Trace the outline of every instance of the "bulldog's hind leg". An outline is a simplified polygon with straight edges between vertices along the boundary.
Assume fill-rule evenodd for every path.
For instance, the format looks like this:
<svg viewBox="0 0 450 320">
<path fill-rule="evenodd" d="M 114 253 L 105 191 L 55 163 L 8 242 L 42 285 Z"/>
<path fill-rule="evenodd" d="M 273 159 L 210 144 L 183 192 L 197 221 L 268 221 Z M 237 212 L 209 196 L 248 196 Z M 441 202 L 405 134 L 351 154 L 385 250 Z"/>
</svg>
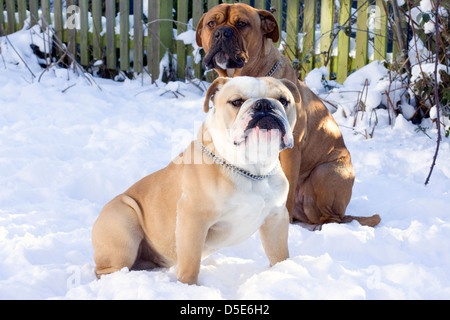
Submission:
<svg viewBox="0 0 450 320">
<path fill-rule="evenodd" d="M 136 204 L 134 200 L 125 195 L 120 195 L 108 203 L 103 209 L 93 227 L 92 235 L 92 239 L 94 250 L 94 258 L 96 265 L 96 272 L 99 277 L 104 274 L 108 274 L 120 270 L 125 267 L 131 269 L 135 262 L 138 254 L 141 243 L 144 238 L 144 233 L 140 225 L 136 211 L 130 204 Z"/>
<path fill-rule="evenodd" d="M 354 173 L 351 164 L 338 162 L 333 162 L 320 165 L 316 167 L 298 189 L 299 194 L 297 194 L 298 204 L 294 214 L 298 220 L 312 224 L 337 223 L 341 223 L 344 217 L 347 206 L 350 201 L 354 179 Z"/>
</svg>

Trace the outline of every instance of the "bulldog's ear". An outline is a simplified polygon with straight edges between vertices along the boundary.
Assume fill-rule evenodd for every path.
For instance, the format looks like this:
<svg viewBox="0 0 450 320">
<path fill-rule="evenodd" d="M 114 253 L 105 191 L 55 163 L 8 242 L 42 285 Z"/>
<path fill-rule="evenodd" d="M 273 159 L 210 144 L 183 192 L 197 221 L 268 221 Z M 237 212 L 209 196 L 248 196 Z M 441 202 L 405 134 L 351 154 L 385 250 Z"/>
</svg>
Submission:
<svg viewBox="0 0 450 320">
<path fill-rule="evenodd" d="M 204 103 L 204 112 L 207 113 L 209 112 L 209 102 L 213 100 L 214 96 L 230 79 L 230 78 L 223 77 L 219 77 L 211 84 L 207 91 Z"/>
<path fill-rule="evenodd" d="M 201 36 L 201 35 L 203 28 L 203 24 L 205 15 L 204 13 L 200 20 L 197 26 L 196 33 L 196 42 L 199 47 L 203 47 Z"/>
<path fill-rule="evenodd" d="M 301 102 L 301 96 L 299 91 L 297 87 L 294 83 L 287 79 L 280 79 L 280 80 L 289 90 L 292 94 L 296 103 L 297 103 Z"/>
<path fill-rule="evenodd" d="M 280 38 L 280 33 L 278 24 L 275 18 L 272 13 L 266 10 L 259 10 L 258 12 L 260 16 L 261 20 L 261 26 L 262 30 L 266 37 L 272 39 L 273 42 L 278 42 Z"/>
</svg>

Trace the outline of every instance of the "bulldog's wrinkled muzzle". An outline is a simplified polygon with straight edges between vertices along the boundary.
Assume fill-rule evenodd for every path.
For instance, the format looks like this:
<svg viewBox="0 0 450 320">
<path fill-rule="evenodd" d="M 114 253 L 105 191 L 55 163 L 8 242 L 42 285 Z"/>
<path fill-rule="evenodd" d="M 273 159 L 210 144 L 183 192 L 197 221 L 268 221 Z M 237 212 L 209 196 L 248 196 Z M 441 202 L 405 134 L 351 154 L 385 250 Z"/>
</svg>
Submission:
<svg viewBox="0 0 450 320">
<path fill-rule="evenodd" d="M 227 26 L 223 26 L 215 30 L 210 49 L 203 61 L 204 66 L 208 68 L 221 69 L 225 70 L 228 69 L 238 69 L 244 66 L 248 59 L 248 55 L 244 47 L 243 41 L 241 41 L 235 28 Z"/>
</svg>

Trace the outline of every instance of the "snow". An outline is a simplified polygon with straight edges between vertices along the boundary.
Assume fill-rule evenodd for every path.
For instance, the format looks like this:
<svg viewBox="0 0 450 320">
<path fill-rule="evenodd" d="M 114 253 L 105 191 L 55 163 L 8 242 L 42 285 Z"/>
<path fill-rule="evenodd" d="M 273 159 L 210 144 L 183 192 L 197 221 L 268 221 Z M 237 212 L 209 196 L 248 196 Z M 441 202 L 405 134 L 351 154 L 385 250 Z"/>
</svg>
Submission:
<svg viewBox="0 0 450 320">
<path fill-rule="evenodd" d="M 434 18 L 436 11 L 435 5 L 429 0 L 421 0 L 420 5 L 411 9 L 411 16 L 413 20 L 417 23 L 415 27 L 421 26 L 426 34 L 435 33 L 436 29 L 435 28 L 435 22 Z M 446 17 L 448 16 L 448 11 L 441 5 L 438 11 L 439 15 Z M 429 21 L 423 21 L 423 14 L 424 14 L 428 17 Z"/>
<path fill-rule="evenodd" d="M 354 73 L 343 85 L 327 93 L 318 81 L 316 91 L 339 108 L 329 107 L 341 128 L 355 168 L 356 179 L 347 214 L 365 216 L 377 213 L 383 218 L 381 224 L 375 228 L 361 226 L 357 223 L 324 225 L 322 230 L 312 231 L 298 224 L 291 225 L 289 232 L 290 258 L 270 268 L 257 233 L 239 245 L 223 249 L 202 261 L 198 286 L 187 286 L 176 281 L 175 268 L 146 271 L 122 270 L 98 280 L 95 276 L 91 238 L 92 225 L 104 204 L 142 177 L 167 165 L 195 134 L 205 115 L 202 110 L 205 93 L 186 83 L 169 84 L 166 90 L 175 89 L 183 95 L 163 94 L 165 84 L 152 85 L 147 78 L 119 83 L 95 78 L 100 90 L 72 71 L 54 68 L 44 73 L 39 83 L 37 78 L 43 72 L 29 48 L 30 32 L 25 30 L 8 37 L 36 77 L 35 79 L 5 39 L 0 37 L 0 258 L 0 299 L 337 299 L 450 299 L 450 293 L 450 148 L 449 138 L 443 138 L 436 166 L 429 185 L 423 186 L 434 154 L 437 131 L 429 119 L 420 124 L 426 134 L 400 116 L 389 121 L 387 111 L 373 106 L 385 98 L 376 95 L 386 87 L 385 68 L 379 63 L 374 63 Z M 357 124 L 353 127 L 356 96 L 363 86 L 367 77 L 373 100 L 371 112 L 359 113 Z M 374 127 L 375 117 L 377 122 L 371 139 L 362 133 Z M 325 69 L 315 73 L 322 78 Z"/>
<path fill-rule="evenodd" d="M 442 64 L 437 64 L 437 66 L 436 66 L 434 62 L 432 63 L 425 63 L 414 65 L 412 68 L 412 73 L 411 82 L 415 82 L 418 80 L 422 78 L 422 73 L 434 79 L 434 73 L 437 67 L 437 80 L 438 84 L 442 83 L 441 82 L 441 76 L 440 72 L 442 71 L 448 74 L 450 73 L 450 71 L 448 67 Z"/>
<path fill-rule="evenodd" d="M 190 19 L 188 24 L 187 25 L 187 31 L 184 32 L 174 37 L 176 40 L 180 40 L 184 42 L 185 45 L 189 45 L 192 46 L 193 50 L 192 54 L 193 54 L 195 63 L 198 64 L 201 62 L 201 55 L 200 51 L 203 50 L 197 45 L 196 38 L 196 31 L 193 30 L 193 19 Z"/>
<path fill-rule="evenodd" d="M 327 77 L 328 73 L 327 68 L 323 68 L 313 70 L 306 76 L 305 81 L 308 86 L 328 102 L 333 102 L 328 105 L 330 111 L 334 112 L 337 108 L 346 115 L 350 116 L 355 111 L 355 102 L 360 101 L 361 108 L 364 107 L 367 115 L 379 114 L 382 117 L 388 114 L 384 111 L 382 113 L 379 109 L 380 106 L 389 106 L 390 110 L 393 106 L 396 110 L 400 108 L 404 111 L 403 115 L 406 119 L 410 119 L 413 115 L 415 111 L 413 107 L 407 103 L 407 90 L 400 77 L 389 76 L 389 70 L 385 68 L 381 62 L 376 60 L 360 69 L 356 72 L 348 76 L 342 85 L 333 81 L 324 81 L 320 84 L 321 79 Z M 363 123 L 360 120 L 359 124 Z"/>
</svg>

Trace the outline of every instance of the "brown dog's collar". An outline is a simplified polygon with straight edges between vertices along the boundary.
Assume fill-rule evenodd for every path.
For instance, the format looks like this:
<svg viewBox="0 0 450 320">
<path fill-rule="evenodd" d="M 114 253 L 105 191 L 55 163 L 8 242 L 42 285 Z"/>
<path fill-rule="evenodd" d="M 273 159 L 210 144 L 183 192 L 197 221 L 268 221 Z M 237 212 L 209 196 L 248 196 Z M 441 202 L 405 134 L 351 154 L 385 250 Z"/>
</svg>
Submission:
<svg viewBox="0 0 450 320">
<path fill-rule="evenodd" d="M 266 77 L 270 77 L 276 72 L 279 67 L 281 63 L 281 60 L 278 60 L 271 70 L 266 74 Z"/>
</svg>

